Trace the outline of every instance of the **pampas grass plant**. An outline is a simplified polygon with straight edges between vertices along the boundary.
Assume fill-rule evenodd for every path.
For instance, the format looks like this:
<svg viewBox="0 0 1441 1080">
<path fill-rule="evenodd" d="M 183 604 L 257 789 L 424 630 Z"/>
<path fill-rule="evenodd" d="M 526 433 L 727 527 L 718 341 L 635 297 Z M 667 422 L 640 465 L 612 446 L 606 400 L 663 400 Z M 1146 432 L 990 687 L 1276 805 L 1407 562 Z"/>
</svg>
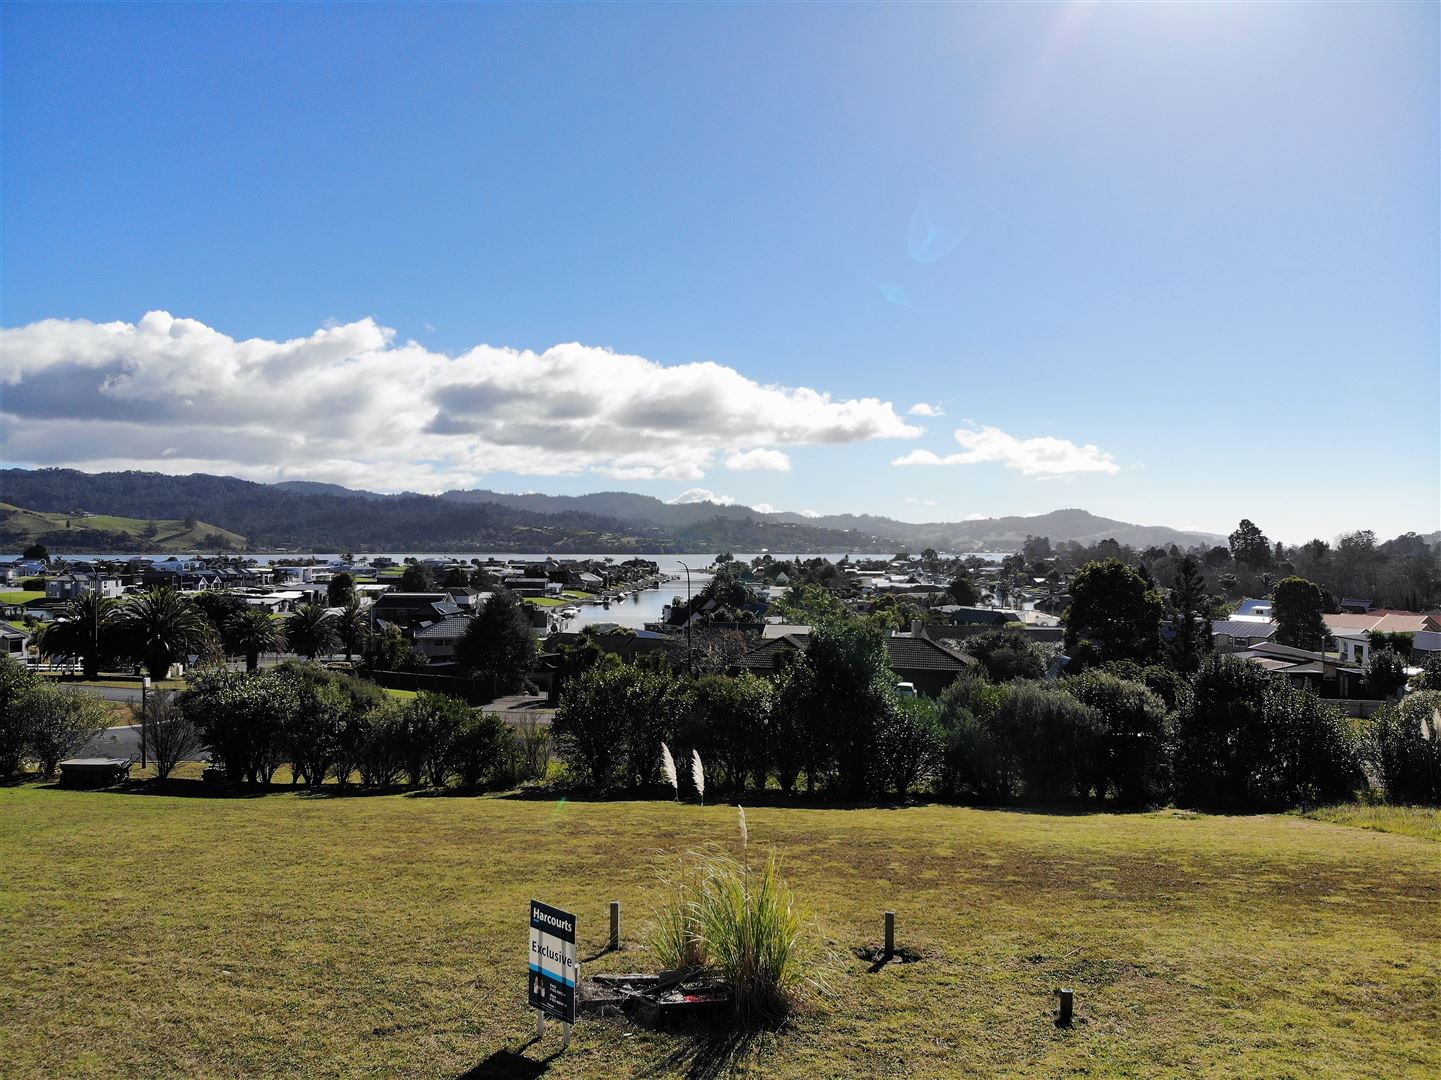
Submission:
<svg viewBox="0 0 1441 1080">
<path fill-rule="evenodd" d="M 702 806 L 704 805 L 705 781 L 704 768 L 698 751 L 693 750 L 692 759 L 692 782 L 700 798 Z"/>
<path fill-rule="evenodd" d="M 783 1019 L 811 988 L 821 988 L 821 982 L 808 972 L 814 963 L 797 900 L 781 873 L 778 859 L 773 852 L 758 869 L 748 864 L 748 828 L 743 807 L 739 811 L 742 859 L 717 851 L 691 852 L 666 879 L 666 896 L 656 916 L 651 945 L 666 968 L 707 969 L 731 986 L 737 1020 L 746 1026 L 774 1024 Z"/>
<path fill-rule="evenodd" d="M 673 756 L 665 742 L 661 742 L 661 765 L 663 774 L 666 780 L 675 790 L 677 802 L 679 798 L 678 776 Z"/>
</svg>

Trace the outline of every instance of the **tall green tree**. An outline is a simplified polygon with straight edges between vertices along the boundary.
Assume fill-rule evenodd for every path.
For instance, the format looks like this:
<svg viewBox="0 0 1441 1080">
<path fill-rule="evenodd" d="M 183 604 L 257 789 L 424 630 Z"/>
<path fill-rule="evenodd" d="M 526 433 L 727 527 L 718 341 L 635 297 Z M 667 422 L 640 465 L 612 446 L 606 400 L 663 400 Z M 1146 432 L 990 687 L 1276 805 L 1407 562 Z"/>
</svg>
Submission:
<svg viewBox="0 0 1441 1080">
<path fill-rule="evenodd" d="M 1196 559 L 1188 555 L 1181 560 L 1168 599 L 1169 612 L 1175 633 L 1170 644 L 1170 657 L 1177 671 L 1187 674 L 1197 671 L 1203 657 L 1210 649 L 1212 641 L 1208 617 L 1212 601 L 1205 591 L 1205 582 Z"/>
<path fill-rule="evenodd" d="M 970 578 L 963 573 L 956 576 L 948 585 L 947 591 L 951 600 L 956 604 L 964 606 L 973 606 L 980 600 L 980 591 Z"/>
<path fill-rule="evenodd" d="M 115 658 L 118 644 L 116 635 L 118 611 L 118 603 L 114 599 L 102 597 L 99 593 L 87 593 L 70 600 L 57 619 L 41 630 L 36 644 L 42 655 L 53 657 L 71 657 L 79 660 L 86 678 L 93 679 L 98 676 L 103 666 Z"/>
<path fill-rule="evenodd" d="M 314 603 L 301 604 L 286 620 L 285 633 L 291 649 L 296 653 L 309 659 L 334 652 L 340 641 L 335 618 L 324 606 Z"/>
<path fill-rule="evenodd" d="M 341 571 L 333 575 L 327 585 L 327 601 L 330 606 L 336 607 L 345 606 L 356 594 L 354 578 L 349 572 Z"/>
<path fill-rule="evenodd" d="M 336 631 L 341 644 L 344 648 L 347 662 L 351 661 L 355 652 L 362 650 L 370 629 L 370 618 L 368 610 L 361 602 L 360 598 L 352 591 L 335 615 Z"/>
<path fill-rule="evenodd" d="M 1321 650 L 1331 638 L 1323 619 L 1324 601 L 1321 589 L 1314 583 L 1298 576 L 1290 576 L 1278 582 L 1273 593 L 1273 617 L 1276 624 L 1274 639 L 1279 644 L 1310 650 Z"/>
<path fill-rule="evenodd" d="M 1248 519 L 1243 519 L 1227 539 L 1233 559 L 1237 562 L 1259 570 L 1271 565 L 1272 551 L 1270 542 L 1258 526 Z"/>
<path fill-rule="evenodd" d="M 1072 603 L 1065 613 L 1065 644 L 1068 652 L 1074 653 L 1083 641 L 1088 641 L 1102 661 L 1134 660 L 1145 664 L 1160 654 L 1160 625 L 1164 607 L 1162 599 L 1137 572 L 1117 558 L 1088 564 L 1078 572 L 1072 586 Z"/>
<path fill-rule="evenodd" d="M 153 678 L 163 678 L 173 664 L 190 654 L 200 652 L 211 639 L 213 631 L 209 622 L 191 600 L 172 587 L 160 587 L 132 597 L 123 603 L 117 622 L 117 632 L 122 653 L 141 661 Z"/>
<path fill-rule="evenodd" d="M 501 590 L 490 597 L 467 628 L 456 649 L 457 660 L 472 671 L 494 673 L 498 689 L 503 693 L 518 689 L 535 663 L 536 645 L 529 616 L 522 601 L 512 591 Z"/>
<path fill-rule="evenodd" d="M 250 607 L 230 617 L 223 630 L 226 652 L 244 656 L 248 672 L 258 671 L 260 653 L 283 651 L 286 645 L 285 628 L 284 623 L 274 617 L 267 611 Z"/>
<path fill-rule="evenodd" d="M 421 593 L 433 591 L 434 585 L 433 577 L 429 568 L 417 561 L 408 565 L 401 578 L 400 591 L 411 593 Z"/>
</svg>

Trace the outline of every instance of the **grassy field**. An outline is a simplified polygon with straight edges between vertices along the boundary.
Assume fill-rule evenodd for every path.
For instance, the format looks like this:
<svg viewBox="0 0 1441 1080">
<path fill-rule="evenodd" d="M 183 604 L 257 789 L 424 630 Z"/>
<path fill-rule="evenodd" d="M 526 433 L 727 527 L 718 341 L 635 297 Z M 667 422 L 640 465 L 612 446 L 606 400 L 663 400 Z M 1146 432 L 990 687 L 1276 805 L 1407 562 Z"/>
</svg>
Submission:
<svg viewBox="0 0 1441 1080">
<path fill-rule="evenodd" d="M 0 592 L 0 604 L 11 605 L 19 605 L 26 604 L 33 600 L 45 598 L 45 591 L 21 590 L 14 591 Z"/>
<path fill-rule="evenodd" d="M 1223 819 L 1186 813 L 1053 815 L 954 808 L 748 810 L 752 857 L 774 847 L 829 945 L 828 993 L 781 1031 L 730 1042 L 635 1030 L 618 1021 L 583 1020 L 564 1055 L 554 1028 L 544 1044 L 528 1045 L 534 1020 L 524 1007 L 527 900 L 534 896 L 579 912 L 582 960 L 601 951 L 610 899 L 623 901 L 625 949 L 591 960 L 587 971 L 652 968 L 638 940 L 659 868 L 699 844 L 737 845 L 736 810 L 724 805 L 404 796 L 199 798 L 149 794 L 79 793 L 26 783 L 0 790 L 0 1057 L 6 1077 L 183 1075 L 215 1076 L 600 1077 L 746 1074 L 759 1077 L 1433 1077 L 1441 1070 L 1441 846 L 1426 840 L 1286 816 Z M 898 941 L 923 959 L 873 970 L 851 950 L 879 939 L 884 909 L 898 912 Z M 1066 1031 L 1052 1025 L 1053 991 L 1064 984 L 1076 990 L 1078 1024 Z"/>
<path fill-rule="evenodd" d="M 1411 836 L 1441 842 L 1441 809 L 1406 806 L 1368 805 L 1354 803 L 1322 808 L 1306 812 L 1304 816 L 1312 819 L 1360 828 Z"/>
<path fill-rule="evenodd" d="M 40 537 L 52 541 L 63 540 L 67 519 L 73 529 L 96 530 L 135 538 L 138 545 L 150 550 L 188 551 L 196 548 L 204 536 L 213 533 L 225 538 L 234 549 L 243 551 L 247 542 L 244 536 L 199 521 L 189 529 L 182 520 L 155 520 L 156 534 L 150 538 L 143 538 L 142 534 L 150 524 L 149 520 L 109 515 L 72 516 L 62 513 L 33 511 L 0 502 L 0 521 L 12 545 L 23 545 Z"/>
</svg>

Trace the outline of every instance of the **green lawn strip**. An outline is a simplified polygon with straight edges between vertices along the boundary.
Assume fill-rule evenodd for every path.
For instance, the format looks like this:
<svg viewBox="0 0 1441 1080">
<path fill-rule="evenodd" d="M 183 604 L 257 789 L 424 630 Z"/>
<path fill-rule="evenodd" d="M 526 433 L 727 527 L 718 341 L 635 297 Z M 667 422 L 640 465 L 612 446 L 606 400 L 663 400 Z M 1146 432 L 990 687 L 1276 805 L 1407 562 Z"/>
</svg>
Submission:
<svg viewBox="0 0 1441 1080">
<path fill-rule="evenodd" d="M 42 677 L 53 679 L 67 685 L 79 687 L 99 687 L 141 689 L 143 684 L 140 677 L 119 677 L 90 679 L 78 678 L 65 673 L 49 671 L 37 672 Z M 188 684 L 184 679 L 179 680 L 152 680 L 151 690 L 182 690 L 187 688 Z"/>
<path fill-rule="evenodd" d="M 1441 809 L 1416 806 L 1367 805 L 1355 803 L 1321 808 L 1305 812 L 1301 816 L 1315 820 L 1364 829 L 1393 833 L 1441 842 Z"/>
<path fill-rule="evenodd" d="M 550 597 L 527 597 L 524 601 L 535 606 L 550 608 L 551 607 L 565 606 L 566 600 Z"/>
<path fill-rule="evenodd" d="M 416 697 L 417 691 L 392 688 L 383 688 L 386 694 L 402 700 L 409 700 Z"/>
<path fill-rule="evenodd" d="M 1056 815 L 928 806 L 905 809 L 748 809 L 751 860 L 775 851 L 828 946 L 825 995 L 782 1030 L 714 1050 L 682 1034 L 639 1032 L 621 1021 L 583 1020 L 568 1051 L 550 1059 L 546 1077 L 725 1075 L 731 1068 L 764 1077 L 1353 1077 L 1437 1075 L 1441 1054 L 1433 1023 L 1441 966 L 1441 862 L 1430 842 L 1286 816 Z M 601 950 L 610 900 L 622 902 L 624 949 L 586 964 L 586 971 L 655 969 L 641 937 L 660 871 L 704 844 L 738 850 L 735 808 L 656 802 L 284 795 L 215 799 L 66 791 L 30 783 L 0 789 L 0 1054 L 10 1077 L 67 1075 L 440 1076 L 503 1074 L 503 1050 L 540 1062 L 559 1048 L 558 1032 L 527 1048 L 535 1022 L 525 1003 L 527 901 L 534 896 L 578 913 L 582 959 Z M 924 957 L 874 972 L 850 950 L 880 938 L 884 910 L 896 910 L 898 942 Z M 1060 1031 L 1051 1022 L 1056 987 L 1075 989 L 1077 1025 Z"/>
<path fill-rule="evenodd" d="M 0 604 L 14 605 L 26 604 L 33 600 L 42 599 L 46 596 L 45 591 L 19 590 L 17 591 L 0 592 Z"/>
<path fill-rule="evenodd" d="M 572 600 L 584 601 L 593 600 L 598 598 L 598 594 L 581 590 L 564 590 L 561 597 Z"/>
</svg>

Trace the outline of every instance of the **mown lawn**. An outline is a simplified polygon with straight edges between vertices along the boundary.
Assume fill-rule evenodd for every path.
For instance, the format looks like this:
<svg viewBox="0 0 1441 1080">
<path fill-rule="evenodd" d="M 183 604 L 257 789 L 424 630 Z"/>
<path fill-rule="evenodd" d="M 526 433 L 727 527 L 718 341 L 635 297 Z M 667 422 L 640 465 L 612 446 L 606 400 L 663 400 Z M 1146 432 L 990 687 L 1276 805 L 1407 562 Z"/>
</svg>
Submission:
<svg viewBox="0 0 1441 1080">
<path fill-rule="evenodd" d="M 0 592 L 0 604 L 11 605 L 22 605 L 38 599 L 42 599 L 46 596 L 45 591 L 25 590 L 10 591 Z"/>
<path fill-rule="evenodd" d="M 619 1021 L 583 1021 L 569 1051 L 548 1061 L 548 1078 L 739 1074 L 761 1077 L 1434 1077 L 1441 1069 L 1441 846 L 1427 840 L 1286 816 L 1223 819 L 1184 813 L 1051 815 L 942 807 L 901 809 L 748 809 L 752 858 L 774 847 L 830 943 L 829 994 L 782 1031 L 726 1044 L 631 1029 Z M 541 1062 L 560 1047 L 554 1027 L 543 1045 L 527 1046 L 534 1022 L 524 1005 L 527 900 L 533 896 L 579 912 L 583 959 L 601 949 L 610 899 L 624 903 L 626 949 L 593 961 L 589 970 L 652 968 L 637 940 L 659 867 L 699 844 L 737 845 L 736 810 L 726 805 L 408 796 L 314 797 L 287 793 L 231 798 L 69 792 L 31 783 L 0 789 L 0 1058 L 5 1076 L 540 1076 L 513 1055 Z M 924 959 L 873 971 L 850 950 L 878 938 L 884 909 L 897 911 L 899 941 Z M 1068 1031 L 1051 1023 L 1055 988 L 1075 988 L 1078 1024 Z"/>
</svg>

